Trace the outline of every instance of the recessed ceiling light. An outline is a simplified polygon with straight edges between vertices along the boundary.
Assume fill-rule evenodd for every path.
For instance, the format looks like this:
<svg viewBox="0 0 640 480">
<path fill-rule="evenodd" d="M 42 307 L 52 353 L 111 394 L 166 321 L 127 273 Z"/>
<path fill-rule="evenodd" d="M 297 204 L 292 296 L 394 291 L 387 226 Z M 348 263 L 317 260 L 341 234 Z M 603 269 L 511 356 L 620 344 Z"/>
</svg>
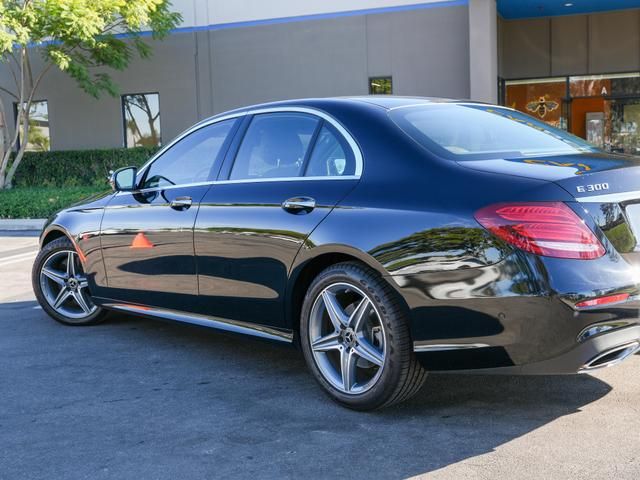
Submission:
<svg viewBox="0 0 640 480">
<path fill-rule="evenodd" d="M 575 4 L 571 3 L 565 3 L 564 6 L 567 7 L 571 7 Z"/>
</svg>

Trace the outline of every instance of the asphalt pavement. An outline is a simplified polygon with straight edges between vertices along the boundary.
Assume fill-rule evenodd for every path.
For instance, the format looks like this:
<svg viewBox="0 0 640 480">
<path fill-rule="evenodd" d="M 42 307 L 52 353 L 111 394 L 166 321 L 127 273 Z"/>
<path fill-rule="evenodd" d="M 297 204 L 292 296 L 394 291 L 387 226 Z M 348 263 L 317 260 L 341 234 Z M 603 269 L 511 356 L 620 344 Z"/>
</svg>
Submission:
<svg viewBox="0 0 640 480">
<path fill-rule="evenodd" d="M 30 270 L 37 246 L 36 235 L 0 233 L 0 410 L 0 479 L 87 479 L 314 478 L 397 479 L 423 475 L 427 478 L 610 479 L 638 479 L 640 475 L 640 356 L 635 356 L 622 365 L 588 375 L 557 377 L 526 377 L 431 375 L 421 393 L 405 404 L 376 413 L 356 413 L 330 402 L 307 372 L 301 354 L 294 349 L 189 326 L 116 315 L 97 327 L 65 327 L 48 318 L 36 304 L 30 285 Z"/>
</svg>

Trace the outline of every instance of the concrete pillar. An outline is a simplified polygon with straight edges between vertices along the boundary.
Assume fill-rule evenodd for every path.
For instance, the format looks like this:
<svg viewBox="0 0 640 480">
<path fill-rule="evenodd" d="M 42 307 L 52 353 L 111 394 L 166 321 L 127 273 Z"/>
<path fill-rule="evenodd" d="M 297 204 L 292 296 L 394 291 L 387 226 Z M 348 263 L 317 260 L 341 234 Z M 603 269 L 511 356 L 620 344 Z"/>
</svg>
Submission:
<svg viewBox="0 0 640 480">
<path fill-rule="evenodd" d="M 471 100 L 493 103 L 497 103 L 498 59 L 497 28 L 497 17 L 496 0 L 469 0 L 469 34 L 470 46 L 469 50 L 470 72 L 470 96 Z"/>
</svg>

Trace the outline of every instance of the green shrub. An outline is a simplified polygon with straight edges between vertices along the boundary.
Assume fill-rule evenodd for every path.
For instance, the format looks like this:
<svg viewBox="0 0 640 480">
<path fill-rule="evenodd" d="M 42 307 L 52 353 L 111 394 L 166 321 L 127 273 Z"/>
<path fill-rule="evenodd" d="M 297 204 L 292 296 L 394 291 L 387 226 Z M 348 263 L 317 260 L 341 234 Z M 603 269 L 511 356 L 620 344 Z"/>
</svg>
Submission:
<svg viewBox="0 0 640 480">
<path fill-rule="evenodd" d="M 100 186 L 94 186 L 54 188 L 39 187 L 35 188 L 14 188 L 10 190 L 0 190 L 0 219 L 31 218 L 47 218 L 55 212 L 81 200 L 93 194 L 108 190 L 107 184 Z"/>
<path fill-rule="evenodd" d="M 116 149 L 69 151 L 31 152 L 26 152 L 17 172 L 13 182 L 14 187 L 57 187 L 80 186 L 107 186 L 108 171 L 127 166 L 141 166 L 159 149 L 155 148 L 139 147 L 128 149 L 122 148 Z"/>
</svg>

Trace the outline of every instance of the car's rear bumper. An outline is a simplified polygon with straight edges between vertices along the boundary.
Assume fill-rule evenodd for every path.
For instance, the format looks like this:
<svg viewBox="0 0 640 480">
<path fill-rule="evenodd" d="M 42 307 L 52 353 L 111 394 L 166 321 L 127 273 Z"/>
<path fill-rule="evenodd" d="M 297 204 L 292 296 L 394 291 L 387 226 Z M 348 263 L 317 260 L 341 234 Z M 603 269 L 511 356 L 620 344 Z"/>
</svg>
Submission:
<svg viewBox="0 0 640 480">
<path fill-rule="evenodd" d="M 586 262 L 539 258 L 528 256 L 514 255 L 492 266 L 440 272 L 429 272 L 400 276 L 389 276 L 392 283 L 405 300 L 409 309 L 414 351 L 428 371 L 466 371 L 470 370 L 536 374 L 575 373 L 594 363 L 599 354 L 610 355 L 616 361 L 615 349 L 620 349 L 619 356 L 625 356 L 636 347 L 634 342 L 640 341 L 640 286 L 637 275 L 620 262 L 611 267 L 609 258 Z M 589 308 L 576 308 L 577 301 L 623 292 L 629 295 L 628 300 Z M 603 325 L 610 330 L 589 330 Z"/>
<path fill-rule="evenodd" d="M 569 350 L 553 358 L 532 363 L 494 368 L 482 368 L 460 369 L 456 372 L 467 373 L 513 374 L 526 375 L 547 375 L 585 373 L 595 370 L 616 365 L 640 350 L 640 325 L 634 325 L 599 334 L 576 345 Z M 431 358 L 428 353 L 420 350 L 420 344 L 416 348 L 416 354 L 420 360 L 429 365 Z M 490 347 L 475 346 L 475 348 L 469 347 L 465 353 L 482 357 L 482 350 Z"/>
</svg>

